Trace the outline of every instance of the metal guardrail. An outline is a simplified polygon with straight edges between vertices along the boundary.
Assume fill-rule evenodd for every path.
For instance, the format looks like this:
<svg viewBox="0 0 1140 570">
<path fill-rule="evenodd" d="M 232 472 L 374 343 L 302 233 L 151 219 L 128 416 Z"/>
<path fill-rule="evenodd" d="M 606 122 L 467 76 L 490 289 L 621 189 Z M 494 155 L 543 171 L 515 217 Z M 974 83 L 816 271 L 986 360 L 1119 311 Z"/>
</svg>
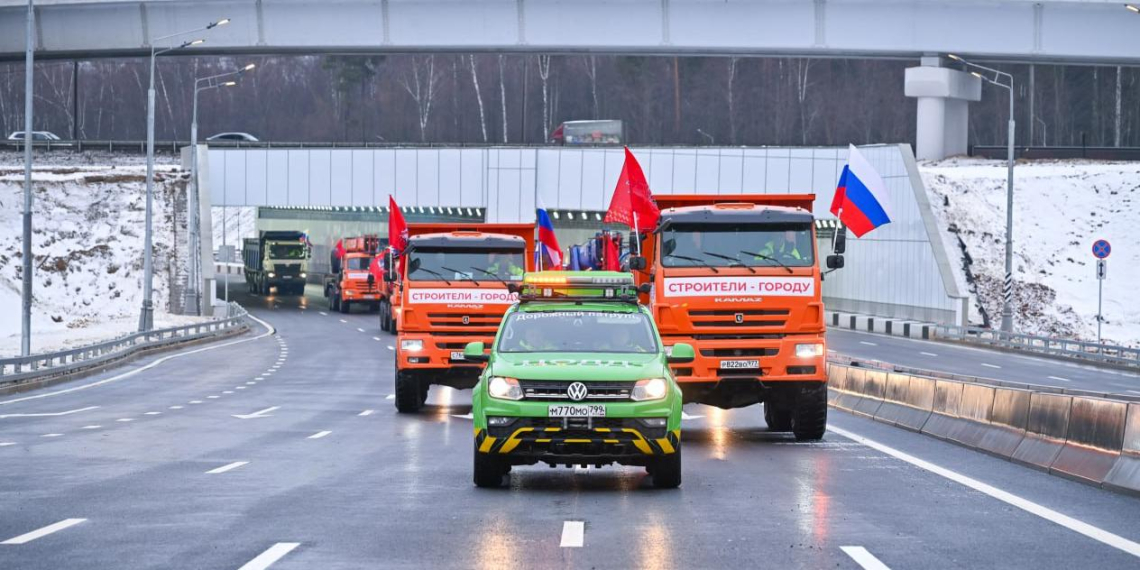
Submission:
<svg viewBox="0 0 1140 570">
<path fill-rule="evenodd" d="M 141 350 L 166 346 L 210 337 L 248 327 L 245 320 L 247 313 L 239 304 L 231 302 L 226 308 L 226 317 L 205 322 L 130 334 L 107 341 L 76 348 L 26 356 L 0 359 L 0 386 L 23 381 L 73 373 L 123 358 Z"/>
<path fill-rule="evenodd" d="M 939 325 L 934 328 L 934 339 L 986 345 L 999 348 L 1024 351 L 1047 355 L 1087 360 L 1110 364 L 1140 368 L 1140 348 L 1132 348 L 1116 345 L 1016 333 L 1007 333 L 996 330 L 973 327 L 963 327 Z"/>
</svg>

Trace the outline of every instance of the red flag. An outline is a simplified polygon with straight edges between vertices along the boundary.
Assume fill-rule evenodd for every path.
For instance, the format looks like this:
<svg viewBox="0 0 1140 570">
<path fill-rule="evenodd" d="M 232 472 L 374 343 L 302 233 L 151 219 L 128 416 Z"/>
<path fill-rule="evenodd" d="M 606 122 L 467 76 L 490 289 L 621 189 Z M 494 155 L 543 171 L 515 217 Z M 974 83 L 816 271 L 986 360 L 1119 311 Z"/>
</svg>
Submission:
<svg viewBox="0 0 1140 570">
<path fill-rule="evenodd" d="M 373 256 L 369 266 L 369 273 L 373 276 L 375 281 L 379 282 L 383 281 L 384 273 L 381 261 L 383 257 L 383 253 L 379 253 Z"/>
<path fill-rule="evenodd" d="M 608 235 L 604 235 L 602 239 L 604 243 L 603 269 L 609 271 L 618 271 L 620 268 L 620 254 L 614 236 Z M 639 220 L 640 223 L 640 215 Z"/>
<path fill-rule="evenodd" d="M 395 249 L 397 254 L 402 253 L 407 246 L 408 236 L 408 226 L 400 210 L 393 197 L 390 194 L 390 207 L 388 233 L 389 245 Z"/>
<path fill-rule="evenodd" d="M 346 251 L 343 245 L 342 240 L 338 240 L 335 245 L 334 250 L 334 254 L 336 259 L 342 259 L 345 257 Z"/>
<path fill-rule="evenodd" d="M 620 176 L 604 220 L 608 223 L 618 223 L 626 225 L 638 232 L 654 229 L 660 216 L 660 211 L 654 201 L 643 171 L 631 151 L 625 147 L 625 159 Z M 634 221 L 636 216 L 636 228 Z"/>
</svg>

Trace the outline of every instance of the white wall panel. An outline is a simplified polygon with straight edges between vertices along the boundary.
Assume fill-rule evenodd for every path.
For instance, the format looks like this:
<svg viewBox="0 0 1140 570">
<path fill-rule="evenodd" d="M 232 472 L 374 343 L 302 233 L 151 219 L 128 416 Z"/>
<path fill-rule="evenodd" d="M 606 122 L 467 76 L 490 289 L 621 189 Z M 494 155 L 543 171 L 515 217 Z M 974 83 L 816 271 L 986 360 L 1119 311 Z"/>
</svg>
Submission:
<svg viewBox="0 0 1140 570">
<path fill-rule="evenodd" d="M 354 170 L 352 150 L 332 150 L 329 156 L 330 170 L 327 179 L 329 183 L 329 204 L 339 204 L 360 205 L 353 199 L 352 186 L 353 168 Z"/>
<path fill-rule="evenodd" d="M 333 150 L 320 149 L 309 153 L 308 180 L 309 184 L 308 191 L 310 203 L 316 205 L 330 205 L 334 203 L 332 199 L 332 156 Z"/>
<path fill-rule="evenodd" d="M 290 168 L 290 150 L 271 150 L 266 153 L 266 193 L 264 205 L 288 206 L 290 180 L 293 178 Z M 257 202 L 245 202 L 249 204 L 257 204 Z M 237 156 L 231 155 L 231 160 Z M 213 156 L 213 150 L 210 155 Z"/>
<path fill-rule="evenodd" d="M 350 193 L 353 205 L 362 206 L 387 206 L 386 197 L 377 196 L 374 187 L 374 177 L 373 173 L 375 154 L 367 150 L 350 150 L 352 170 L 350 185 Z"/>
</svg>

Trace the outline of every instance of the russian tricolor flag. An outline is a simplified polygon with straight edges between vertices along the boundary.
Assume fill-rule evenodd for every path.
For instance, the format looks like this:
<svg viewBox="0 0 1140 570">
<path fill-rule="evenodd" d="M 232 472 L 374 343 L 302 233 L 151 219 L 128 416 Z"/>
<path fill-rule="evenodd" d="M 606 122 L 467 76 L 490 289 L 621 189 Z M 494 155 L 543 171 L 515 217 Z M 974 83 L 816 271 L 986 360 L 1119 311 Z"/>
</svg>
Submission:
<svg viewBox="0 0 1140 570">
<path fill-rule="evenodd" d="M 550 260 L 550 269 L 562 269 L 562 263 L 561 250 L 558 243 L 550 217 L 545 210 L 541 208 L 537 210 L 537 219 L 540 259 Z"/>
<path fill-rule="evenodd" d="M 886 187 L 881 177 L 854 145 L 849 145 L 848 163 L 843 170 L 830 209 L 831 213 L 840 219 L 857 237 L 861 237 L 872 230 L 891 221 L 886 211 L 875 195 L 886 198 Z"/>
</svg>

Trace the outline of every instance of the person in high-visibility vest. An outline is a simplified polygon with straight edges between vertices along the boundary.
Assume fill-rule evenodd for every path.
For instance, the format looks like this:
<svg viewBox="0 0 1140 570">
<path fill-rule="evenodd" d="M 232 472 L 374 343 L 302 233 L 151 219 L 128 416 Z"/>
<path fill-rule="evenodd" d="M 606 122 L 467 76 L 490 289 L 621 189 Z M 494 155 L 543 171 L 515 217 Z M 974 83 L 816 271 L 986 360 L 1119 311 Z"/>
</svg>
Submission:
<svg viewBox="0 0 1140 570">
<path fill-rule="evenodd" d="M 803 260 L 804 258 L 799 250 L 796 238 L 796 232 L 792 231 L 785 231 L 782 239 L 774 237 L 768 241 L 765 245 L 758 253 L 766 257 L 782 260 L 792 259 L 793 260 Z"/>
<path fill-rule="evenodd" d="M 508 254 L 502 254 L 492 252 L 489 258 L 491 262 L 487 269 L 488 272 L 501 276 L 520 278 L 524 275 L 525 269 L 515 264 L 513 257 Z"/>
</svg>

